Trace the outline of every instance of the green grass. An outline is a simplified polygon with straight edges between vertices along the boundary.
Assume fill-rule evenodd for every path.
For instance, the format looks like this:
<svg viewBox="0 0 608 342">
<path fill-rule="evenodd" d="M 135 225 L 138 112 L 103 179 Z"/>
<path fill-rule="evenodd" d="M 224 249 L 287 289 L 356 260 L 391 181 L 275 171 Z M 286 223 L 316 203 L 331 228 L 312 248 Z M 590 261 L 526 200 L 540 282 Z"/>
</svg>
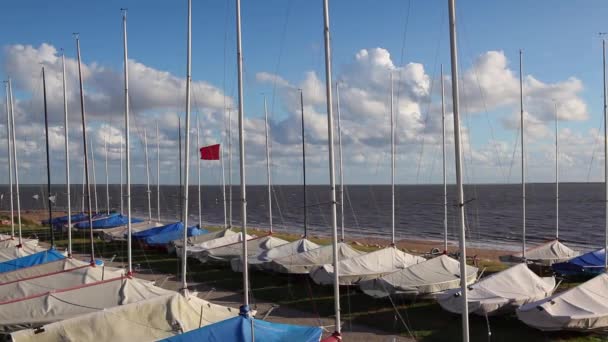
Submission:
<svg viewBox="0 0 608 342">
<path fill-rule="evenodd" d="M 418 341 L 460 341 L 461 328 L 459 316 L 448 313 L 441 309 L 434 301 L 408 298 L 378 299 L 367 296 L 353 288 L 341 287 L 342 318 L 344 322 L 343 331 L 349 331 L 351 324 L 363 325 L 384 331 L 387 335 L 394 334 L 410 336 L 401 319 L 405 322 Z M 290 275 L 280 275 L 257 271 L 250 273 L 252 304 L 258 300 L 271 301 L 277 304 L 302 311 L 313 317 L 333 317 L 333 291 L 331 286 L 317 286 L 308 276 Z M 568 332 L 544 333 L 528 327 L 522 323 L 513 315 L 490 318 L 491 340 L 488 335 L 488 327 L 484 317 L 470 315 L 471 341 L 543 341 L 586 342 L 606 340 L 604 336 Z M 195 260 L 188 260 L 188 280 L 194 282 L 200 282 L 218 289 L 234 291 L 238 293 L 242 292 L 242 274 L 233 272 L 226 265 L 202 264 Z M 163 273 L 176 274 L 179 267 L 179 259 L 162 251 L 146 250 L 134 245 L 133 252 L 133 263 L 143 268 L 148 268 Z M 106 259 L 116 256 L 115 261 L 126 261 L 126 244 L 122 242 L 107 243 L 101 240 L 95 240 L 96 256 Z M 75 232 L 73 243 L 74 250 L 83 253 L 89 253 L 89 243 L 85 232 Z M 29 226 L 23 229 L 24 236 L 35 235 L 42 240 L 48 240 L 48 230 L 39 226 Z M 504 265 L 497 262 L 481 261 L 480 268 L 486 268 L 486 274 L 504 269 Z M 61 247 L 67 246 L 66 234 L 56 234 L 56 246 Z M 293 234 L 276 233 L 273 235 L 290 241 L 299 238 Z M 318 243 L 328 243 L 328 239 L 314 239 Z M 251 231 L 260 235 L 265 233 L 261 231 Z"/>
</svg>

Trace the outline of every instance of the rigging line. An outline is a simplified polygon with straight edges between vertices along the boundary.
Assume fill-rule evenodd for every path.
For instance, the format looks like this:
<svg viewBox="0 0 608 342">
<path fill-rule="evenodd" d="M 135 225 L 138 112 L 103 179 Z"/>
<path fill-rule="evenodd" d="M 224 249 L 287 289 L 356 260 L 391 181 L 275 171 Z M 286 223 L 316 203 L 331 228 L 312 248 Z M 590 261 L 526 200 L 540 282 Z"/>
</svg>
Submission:
<svg viewBox="0 0 608 342">
<path fill-rule="evenodd" d="M 599 132 L 601 132 L 603 128 L 604 123 L 604 119 L 605 118 L 601 117 L 600 123 L 598 131 L 598 134 L 594 140 L 594 144 L 593 145 L 592 150 L 587 176 L 586 182 L 589 183 L 590 181 L 590 177 L 597 148 L 601 140 L 597 138 L 599 137 Z"/>
</svg>

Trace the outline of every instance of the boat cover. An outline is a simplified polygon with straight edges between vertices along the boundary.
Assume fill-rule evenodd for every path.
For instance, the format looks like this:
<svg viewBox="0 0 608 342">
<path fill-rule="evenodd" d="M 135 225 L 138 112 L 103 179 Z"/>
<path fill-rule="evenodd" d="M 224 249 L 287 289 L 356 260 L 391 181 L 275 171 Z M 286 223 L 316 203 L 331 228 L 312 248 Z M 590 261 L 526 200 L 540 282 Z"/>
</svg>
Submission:
<svg viewBox="0 0 608 342">
<path fill-rule="evenodd" d="M 40 247 L 34 244 L 23 243 L 21 247 L 17 247 L 17 246 L 0 249 L 0 263 L 12 260 L 47 250 L 47 248 Z"/>
<path fill-rule="evenodd" d="M 127 239 L 128 227 L 126 225 L 118 227 L 105 229 L 101 230 L 100 235 L 105 241 L 126 241 Z M 132 233 L 136 233 L 150 229 L 163 226 L 163 224 L 153 221 L 151 222 L 147 221 L 136 223 L 131 225 Z"/>
<path fill-rule="evenodd" d="M 249 316 L 246 311 L 240 313 L 239 316 L 232 318 L 194 330 L 162 340 L 166 342 L 188 342 L 193 341 L 222 342 L 226 341 L 237 342 L 248 342 L 253 341 L 276 342 L 290 341 L 309 342 L 319 342 L 323 331 L 320 327 L 313 327 L 276 323 L 255 319 Z"/>
<path fill-rule="evenodd" d="M 233 317 L 238 314 L 238 310 L 224 306 L 216 305 L 192 295 L 186 297 L 175 292 L 163 295 L 133 303 L 80 315 L 69 319 L 44 325 L 43 329 L 35 330 L 31 329 L 14 332 L 11 337 L 13 341 L 26 342 L 44 342 L 67 341 L 92 342 L 105 341 L 135 341 L 140 342 L 155 341 L 195 329 Z"/>
<path fill-rule="evenodd" d="M 577 251 L 573 250 L 562 243 L 558 240 L 552 240 L 532 248 L 526 251 L 526 260 L 540 265 L 549 266 L 555 263 L 563 262 L 571 259 L 581 254 Z M 503 260 L 515 262 L 523 262 L 524 260 L 521 252 L 510 256 L 506 259 L 502 258 Z"/>
<path fill-rule="evenodd" d="M 566 262 L 552 264 L 552 269 L 557 273 L 566 276 L 592 276 L 604 272 L 605 252 L 604 248 L 599 250 L 593 251 L 581 255 Z"/>
<path fill-rule="evenodd" d="M 233 234 L 214 239 L 188 246 L 187 251 L 187 257 L 195 257 L 199 254 L 205 252 L 206 250 L 228 246 L 242 241 L 242 233 L 236 233 L 238 234 Z M 181 248 L 177 248 L 177 254 L 180 259 L 182 255 Z M 253 238 L 256 236 L 247 235 L 246 238 L 248 240 Z"/>
<path fill-rule="evenodd" d="M 128 223 L 128 217 L 120 214 L 111 214 L 107 217 L 102 218 L 93 220 L 93 229 L 101 229 L 112 228 L 120 226 Z M 89 221 L 84 221 L 78 223 L 74 225 L 75 228 L 82 229 L 89 229 Z M 131 218 L 131 223 L 136 223 L 143 222 L 143 220 L 136 218 Z"/>
<path fill-rule="evenodd" d="M 608 274 L 604 273 L 575 287 L 547 298 L 521 306 L 517 311 L 517 315 L 519 319 L 528 325 L 544 331 L 563 330 L 578 330 L 582 331 L 605 330 L 608 328 L 608 302 L 606 299 L 606 289 L 608 289 Z"/>
<path fill-rule="evenodd" d="M 172 229 L 165 229 L 161 231 L 156 234 L 148 236 L 142 239 L 146 245 L 151 246 L 167 246 L 170 242 L 183 236 L 183 225 L 180 221 L 179 223 L 173 224 L 170 228 Z M 204 229 L 200 229 L 194 226 L 192 227 L 188 227 L 187 232 L 187 236 L 194 236 L 206 234 L 208 231 Z M 147 229 L 141 233 L 149 231 Z"/>
<path fill-rule="evenodd" d="M 65 253 L 60 252 L 52 248 L 51 249 L 45 250 L 22 257 L 6 261 L 0 263 L 0 273 L 14 271 L 19 269 L 33 266 L 46 263 L 57 260 L 62 259 L 66 257 Z"/>
<path fill-rule="evenodd" d="M 19 242 L 18 238 L 10 238 L 6 239 L 0 240 L 0 249 L 15 247 L 19 244 Z M 38 240 L 36 239 L 22 239 L 22 244 L 27 244 L 34 247 L 38 245 Z"/>
<path fill-rule="evenodd" d="M 388 274 L 393 273 L 418 263 L 426 261 L 426 259 L 406 253 L 395 247 L 387 247 L 382 249 L 344 260 L 339 261 L 339 281 L 340 285 L 355 285 L 361 281 L 378 278 Z M 314 282 L 321 285 L 328 285 L 334 283 L 334 265 L 329 263 L 318 267 L 311 271 L 310 275 Z"/>
<path fill-rule="evenodd" d="M 266 250 L 262 250 L 256 255 L 251 256 L 248 260 L 249 266 L 259 270 L 269 266 L 267 264 L 274 259 L 288 256 L 312 250 L 320 247 L 321 246 L 307 239 L 304 238 Z M 242 261 L 240 257 L 231 260 L 231 267 L 234 272 L 242 272 Z"/>
<path fill-rule="evenodd" d="M 196 236 L 192 236 L 187 239 L 189 245 L 193 245 L 220 238 L 226 236 L 238 234 L 233 231 L 228 229 L 223 230 L 209 233 Z M 179 239 L 171 241 L 168 246 L 169 253 L 173 253 L 176 252 L 177 248 L 181 248 L 183 245 L 183 237 L 180 237 Z"/>
<path fill-rule="evenodd" d="M 41 264 L 8 272 L 0 273 L 0 285 L 6 283 L 15 281 L 26 278 L 34 277 L 60 271 L 91 264 L 87 261 L 82 261 L 72 258 L 63 258 L 61 259 Z"/>
<path fill-rule="evenodd" d="M 67 216 L 56 217 L 52 218 L 51 223 L 53 227 L 60 227 L 68 223 L 68 216 L 66 215 Z M 83 213 L 78 213 L 76 214 L 71 215 L 71 222 L 77 222 L 85 220 L 89 216 Z M 49 219 L 41 221 L 41 224 L 45 225 L 49 223 Z"/>
<path fill-rule="evenodd" d="M 172 292 L 155 286 L 150 282 L 127 277 L 121 277 L 59 290 L 55 290 L 27 297 L 0 303 L 0 331 L 10 332 L 22 329 L 39 327 L 43 325 L 116 306 L 128 304 L 155 297 L 172 293 Z"/>
<path fill-rule="evenodd" d="M 196 258 L 202 263 L 209 262 L 229 262 L 235 258 L 240 259 L 242 252 L 242 243 L 235 243 L 230 245 L 206 250 L 196 254 Z M 287 241 L 270 236 L 265 236 L 261 237 L 257 237 L 247 241 L 248 256 L 254 256 L 265 250 L 280 246 L 288 243 Z"/>
<path fill-rule="evenodd" d="M 491 275 L 482 279 L 476 283 L 469 286 L 468 297 L 468 305 L 469 311 L 483 316 L 488 315 L 494 315 L 511 312 L 522 305 L 548 297 L 552 294 L 556 286 L 554 277 L 540 277 L 531 271 L 526 264 L 522 263 L 505 270 Z M 455 313 L 461 313 L 461 302 L 460 289 L 454 289 L 445 292 L 437 297 L 439 304 L 446 310 Z"/>
<path fill-rule="evenodd" d="M 359 287 L 365 294 L 379 298 L 397 294 L 416 296 L 423 295 L 433 295 L 451 289 L 456 288 L 460 286 L 460 263 L 456 260 L 446 255 L 443 255 L 415 264 L 404 269 L 384 276 L 380 278 L 363 281 L 359 283 Z M 477 277 L 478 268 L 467 265 L 467 284 L 473 284 Z"/>
<path fill-rule="evenodd" d="M 333 262 L 333 245 L 328 245 L 301 253 L 273 259 L 268 266 L 270 270 L 281 273 L 300 274 L 307 274 L 314 268 Z M 352 258 L 363 254 L 363 253 L 353 249 L 345 243 L 338 243 L 338 259 L 341 260 Z"/>
<path fill-rule="evenodd" d="M 87 264 L 69 269 L 46 274 L 19 280 L 12 282 L 0 284 L 0 302 L 4 302 L 9 300 L 26 297 L 54 290 L 58 290 L 62 289 L 119 277 L 126 274 L 123 269 L 102 266 L 100 267 Z"/>
</svg>

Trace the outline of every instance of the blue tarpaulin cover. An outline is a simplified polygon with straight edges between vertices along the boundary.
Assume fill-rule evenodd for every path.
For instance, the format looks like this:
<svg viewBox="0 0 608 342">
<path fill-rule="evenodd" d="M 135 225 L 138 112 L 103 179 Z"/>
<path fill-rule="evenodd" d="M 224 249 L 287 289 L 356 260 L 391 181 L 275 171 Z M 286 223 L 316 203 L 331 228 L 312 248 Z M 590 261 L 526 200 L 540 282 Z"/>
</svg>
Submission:
<svg viewBox="0 0 608 342">
<path fill-rule="evenodd" d="M 267 342 L 298 341 L 301 342 L 319 342 L 322 335 L 322 329 L 318 327 L 301 326 L 286 324 L 274 323 L 255 319 L 247 316 L 246 311 L 238 316 L 213 324 L 178 335 L 162 340 L 163 341 L 179 342 L 194 341 L 223 342 L 227 341 L 238 342 L 262 341 Z"/>
<path fill-rule="evenodd" d="M 107 217 L 102 219 L 98 219 L 93 221 L 93 229 L 99 229 L 112 228 L 124 225 L 128 223 L 128 218 L 123 215 L 115 213 Z M 81 229 L 85 229 L 89 228 L 89 221 L 85 221 L 76 224 L 75 227 Z M 143 220 L 135 218 L 131 218 L 131 223 L 136 223 L 143 222 Z"/>
<path fill-rule="evenodd" d="M 68 221 L 68 216 L 66 215 L 67 216 L 56 217 L 51 220 L 51 224 L 55 226 L 60 225 L 66 224 Z M 88 217 L 86 214 L 82 213 L 77 213 L 79 214 L 75 214 L 71 215 L 71 220 L 74 222 L 82 221 Z M 43 219 L 42 224 L 48 224 L 50 220 L 44 220 Z"/>
<path fill-rule="evenodd" d="M 558 263 L 552 265 L 553 270 L 559 274 L 572 276 L 579 275 L 595 275 L 604 271 L 605 253 L 604 249 L 589 252 L 574 258 L 566 262 Z"/>
<path fill-rule="evenodd" d="M 133 238 L 144 241 L 147 245 L 154 246 L 166 245 L 171 241 L 181 239 L 183 236 L 183 228 L 184 226 L 182 222 L 177 222 L 165 226 L 154 228 L 133 234 Z M 188 236 L 196 236 L 208 233 L 208 231 L 204 229 L 200 229 L 196 227 L 189 227 L 187 233 Z"/>
<path fill-rule="evenodd" d="M 58 260 L 65 258 L 65 255 L 52 248 L 51 249 L 44 251 L 36 253 L 16 259 L 10 260 L 0 263 L 0 273 L 12 271 L 19 269 L 33 266 Z"/>
</svg>

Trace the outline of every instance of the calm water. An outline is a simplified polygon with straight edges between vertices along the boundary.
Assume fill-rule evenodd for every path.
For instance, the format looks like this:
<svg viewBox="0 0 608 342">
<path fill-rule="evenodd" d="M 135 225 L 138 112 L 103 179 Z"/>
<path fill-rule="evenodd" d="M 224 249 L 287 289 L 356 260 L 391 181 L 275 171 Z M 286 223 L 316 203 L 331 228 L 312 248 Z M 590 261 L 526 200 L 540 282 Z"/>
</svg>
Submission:
<svg viewBox="0 0 608 342">
<path fill-rule="evenodd" d="M 472 185 L 466 187 L 468 236 L 470 242 L 476 245 L 488 245 L 501 248 L 512 248 L 521 241 L 521 185 Z M 589 249 L 602 246 L 604 237 L 604 217 L 603 184 L 591 183 L 560 184 L 560 239 L 573 245 Z M 443 191 L 441 185 L 404 185 L 396 187 L 396 238 L 443 239 Z M 379 185 L 352 185 L 345 188 L 344 210 L 346 235 L 351 236 L 390 236 L 390 187 Z M 532 243 L 555 237 L 555 205 L 553 184 L 528 184 L 527 189 L 527 239 Z M 273 222 L 276 229 L 303 233 L 304 210 L 301 186 L 283 185 L 274 187 Z M 330 214 L 328 186 L 307 186 L 309 228 L 312 233 L 330 234 Z M 206 224 L 223 225 L 224 215 L 221 187 L 216 186 L 202 186 L 201 191 L 202 220 Z M 265 186 L 248 186 L 248 226 L 253 227 L 268 227 L 267 195 Z M 161 218 L 168 220 L 179 217 L 179 186 L 160 186 Z M 44 193 L 47 186 L 37 185 L 26 185 L 21 188 L 22 209 L 43 209 L 46 204 Z M 132 187 L 132 210 L 138 217 L 147 216 L 147 200 L 145 186 L 136 185 Z M 455 186 L 448 188 L 448 222 L 450 239 L 456 240 L 457 211 L 454 206 Z M 189 212 L 195 223 L 198 219 L 198 197 L 195 186 L 191 186 Z M 238 200 L 239 189 L 235 186 L 233 190 L 233 225 L 240 225 L 240 206 Z M 110 207 L 120 211 L 120 186 L 110 185 Z M 52 192 L 57 195 L 57 208 L 66 208 L 67 201 L 64 187 L 57 186 L 52 188 Z M 73 185 L 72 190 L 72 206 L 80 210 L 82 186 Z M 106 209 L 106 186 L 97 186 L 98 210 Z M 152 190 L 152 216 L 156 218 L 156 186 Z M 6 194 L 0 204 L 2 211 L 10 208 Z M 0 192 L 7 194 L 8 186 L 0 186 Z"/>
</svg>

